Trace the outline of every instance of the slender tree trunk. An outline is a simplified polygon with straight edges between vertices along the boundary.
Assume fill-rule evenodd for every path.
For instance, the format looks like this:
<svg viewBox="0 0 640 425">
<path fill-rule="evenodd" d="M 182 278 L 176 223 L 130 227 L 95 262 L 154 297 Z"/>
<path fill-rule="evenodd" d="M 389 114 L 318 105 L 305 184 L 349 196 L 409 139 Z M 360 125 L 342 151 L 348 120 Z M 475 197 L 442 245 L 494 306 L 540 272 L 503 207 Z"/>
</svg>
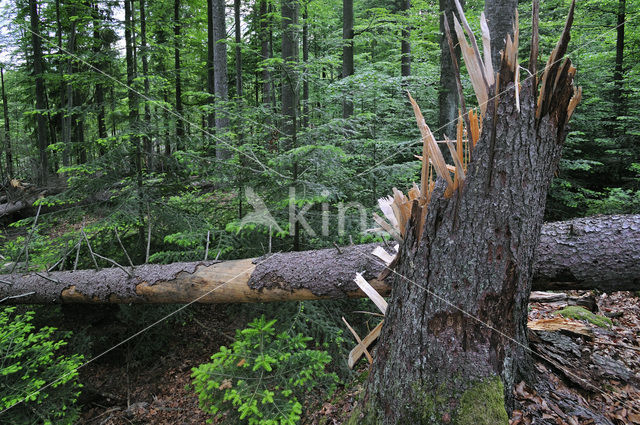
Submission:
<svg viewBox="0 0 640 425">
<path fill-rule="evenodd" d="M 94 22 L 93 20 L 94 55 L 98 56 L 97 65 L 96 66 L 100 69 L 106 69 L 107 65 L 102 55 L 106 53 L 102 51 L 109 47 L 109 43 L 104 42 L 100 34 L 100 28 L 99 23 L 100 15 L 97 3 L 92 6 Z M 95 89 L 95 104 L 97 108 L 97 115 L 96 113 L 97 123 L 98 137 L 103 140 L 107 138 L 107 131 L 105 119 L 105 108 L 104 104 L 105 100 L 104 91 L 104 86 L 101 79 L 102 76 L 98 76 L 99 80 L 96 82 Z M 101 143 L 99 149 L 99 153 L 101 156 L 105 154 L 105 149 Z"/>
<path fill-rule="evenodd" d="M 298 75 L 297 70 L 299 38 L 298 29 L 298 4 L 297 0 L 283 0 L 281 7 L 283 25 L 282 44 L 282 59 L 284 63 L 283 67 L 282 82 L 282 109 L 283 121 L 282 130 L 284 142 L 284 151 L 295 147 L 297 125 L 298 95 Z"/>
<path fill-rule="evenodd" d="M 343 47 L 342 70 L 342 79 L 353 75 L 354 71 L 354 52 L 353 45 L 354 31 L 353 27 L 354 23 L 353 0 L 343 0 Z M 343 104 L 343 118 L 349 118 L 354 113 L 354 106 L 351 98 L 352 94 L 350 93 L 344 93 Z"/>
<path fill-rule="evenodd" d="M 65 112 L 62 123 L 62 133 L 64 146 L 63 155 L 63 165 L 69 165 L 71 161 L 70 155 L 73 151 L 73 145 L 74 145 L 72 137 L 73 128 L 73 110 L 74 104 L 73 85 L 68 82 L 64 84 L 66 90 L 65 97 L 67 103 Z M 76 24 L 73 20 L 71 27 L 67 50 L 71 56 L 75 53 L 76 41 Z M 69 56 L 67 59 L 67 67 L 66 74 L 70 76 L 73 74 L 73 58 Z"/>
<path fill-rule="evenodd" d="M 303 34 L 302 47 L 303 51 L 302 53 L 304 66 L 303 67 L 303 83 L 302 106 L 302 128 L 308 128 L 309 124 L 309 76 L 308 72 L 309 50 L 309 33 L 308 4 L 305 2 L 303 13 Z"/>
<path fill-rule="evenodd" d="M 138 97 L 136 93 L 133 89 L 134 82 L 137 75 L 136 65 L 134 59 L 134 42 L 131 29 L 132 23 L 132 11 L 131 6 L 132 0 L 124 0 L 125 18 L 125 28 L 124 32 L 125 38 L 125 46 L 126 68 L 128 90 L 129 118 L 129 124 L 133 133 L 137 132 L 139 113 L 139 108 Z M 137 144 L 137 140 L 133 141 L 134 146 Z"/>
<path fill-rule="evenodd" d="M 259 35 L 261 50 L 261 58 L 263 61 L 271 58 L 270 39 L 269 33 L 271 30 L 271 21 L 268 15 L 268 6 L 269 0 L 259 0 Z M 261 73 L 262 95 L 262 102 L 267 110 L 271 110 L 272 96 L 272 88 L 271 73 L 268 66 L 264 66 Z"/>
<path fill-rule="evenodd" d="M 236 88 L 236 96 L 240 101 L 243 96 L 242 64 L 242 55 L 241 44 L 242 40 L 241 35 L 241 17 L 240 12 L 241 4 L 241 0 L 234 0 L 234 16 L 235 50 L 235 68 L 236 74 L 235 78 Z"/>
<path fill-rule="evenodd" d="M 68 92 L 68 85 L 65 80 L 65 67 L 67 68 L 66 72 L 70 73 L 69 59 L 65 62 L 61 59 L 66 56 L 63 51 L 62 30 L 62 23 L 60 7 L 60 0 L 55 0 L 56 22 L 56 35 L 58 46 L 58 53 L 59 57 L 58 68 L 60 80 L 59 108 L 60 110 L 57 115 L 57 121 L 60 127 L 61 142 L 64 144 L 62 152 L 62 162 L 64 166 L 69 166 L 69 152 L 70 136 L 71 132 L 70 127 L 70 116 L 68 113 L 69 108 L 68 101 L 70 95 Z M 64 112 L 66 108 L 67 113 Z"/>
<path fill-rule="evenodd" d="M 500 52 L 504 47 L 507 34 L 513 34 L 513 29 L 518 2 L 517 0 L 485 0 L 484 12 L 489 26 L 491 41 L 491 52 L 493 68 L 497 72 L 500 66 Z"/>
<path fill-rule="evenodd" d="M 416 200 L 394 274 L 392 293 L 374 363 L 360 407 L 351 417 L 350 424 L 446 424 L 450 423 L 509 424 L 506 409 L 513 409 L 513 387 L 519 380 L 532 378 L 533 368 L 527 349 L 527 307 L 533 274 L 535 250 L 539 242 L 547 191 L 558 164 L 567 129 L 568 109 L 574 90 L 570 61 L 561 67 L 573 14 L 572 6 L 565 31 L 556 50 L 559 62 L 546 75 L 556 84 L 544 86 L 545 96 L 537 108 L 531 79 L 522 81 L 517 108 L 514 88 L 517 63 L 502 63 L 498 82 L 490 89 L 490 96 L 500 93 L 488 106 L 483 121 L 483 127 L 463 184 L 449 197 L 444 196 L 445 182 L 438 179 L 421 232 Z"/>
<path fill-rule="evenodd" d="M 215 0 L 207 0 L 207 88 L 209 95 L 207 104 L 208 102 L 209 111 L 207 115 L 207 125 L 208 133 L 212 134 L 215 133 L 215 83 L 214 60 L 215 39 L 214 34 L 213 2 Z"/>
<path fill-rule="evenodd" d="M 283 28 L 281 53 L 283 61 L 282 90 L 282 109 L 283 121 L 282 130 L 284 142 L 283 147 L 285 151 L 296 148 L 297 144 L 298 100 L 298 77 L 297 66 L 299 55 L 299 36 L 298 25 L 299 5 L 297 0 L 282 0 L 281 9 Z M 293 222 L 293 229 L 288 230 L 293 233 L 293 247 L 296 251 L 300 249 L 300 230 L 298 224 Z M 297 180 L 297 162 L 294 158 L 292 167 L 293 185 Z"/>
<path fill-rule="evenodd" d="M 440 80 L 438 96 L 439 114 L 439 121 L 440 137 L 446 135 L 450 138 L 455 138 L 455 127 L 458 116 L 458 107 L 459 103 L 456 82 L 456 78 L 449 47 L 448 41 L 445 35 L 444 20 L 445 13 L 449 23 L 453 22 L 452 16 L 456 8 L 453 0 L 439 0 L 440 20 Z M 455 31 L 450 31 L 454 46 L 456 46 L 454 61 L 460 62 L 460 52 Z M 464 3 L 462 0 L 461 4 L 464 8 Z"/>
<path fill-rule="evenodd" d="M 145 0 L 139 0 L 140 4 L 140 28 L 141 44 L 142 66 L 144 81 L 144 94 L 146 99 L 144 101 L 144 124 L 143 147 L 145 155 L 146 169 L 153 170 L 153 154 L 152 139 L 150 135 L 151 121 L 151 114 L 148 99 L 150 95 L 149 69 L 148 58 L 148 52 L 146 26 L 146 21 Z"/>
<path fill-rule="evenodd" d="M 222 137 L 226 140 L 224 134 L 227 130 L 229 125 L 229 117 L 226 111 L 227 106 L 226 103 L 228 99 L 227 62 L 226 23 L 226 19 L 225 0 L 214 0 L 213 6 L 214 32 L 214 75 L 216 103 L 216 130 L 218 137 Z M 230 157 L 230 152 L 223 144 L 219 143 L 217 150 L 217 157 L 221 159 L 225 159 Z"/>
<path fill-rule="evenodd" d="M 624 49 L 625 31 L 626 9 L 626 0 L 618 0 L 617 23 L 616 54 L 615 62 L 613 100 L 616 117 L 618 117 L 626 115 L 626 107 L 623 94 L 624 74 Z"/>
<path fill-rule="evenodd" d="M 184 139 L 185 131 L 183 117 L 182 89 L 181 66 L 181 56 L 180 52 L 181 40 L 180 2 L 181 0 L 174 0 L 174 19 L 173 23 L 174 31 L 174 50 L 175 84 L 175 97 L 176 111 L 178 115 L 176 118 L 176 146 L 177 150 L 184 150 Z"/>
<path fill-rule="evenodd" d="M 48 182 L 48 157 L 47 153 L 48 139 L 47 120 L 44 112 L 46 108 L 45 95 L 45 88 L 43 75 L 44 69 L 43 55 L 39 25 L 38 6 L 36 0 L 29 0 L 30 16 L 30 23 L 32 36 L 33 58 L 33 72 L 35 79 L 36 113 L 36 125 L 37 143 L 39 155 L 38 166 L 38 184 L 41 186 L 46 186 Z"/>
<path fill-rule="evenodd" d="M 8 106 L 7 98 L 5 90 L 4 75 L 4 71 L 2 67 L 0 67 L 0 73 L 1 91 L 3 108 L 4 122 L 4 147 L 6 163 L 7 172 L 7 176 L 9 179 L 13 178 L 14 171 L 13 170 L 13 161 L 11 141 L 10 134 L 10 126 Z"/>
<path fill-rule="evenodd" d="M 401 77 L 409 77 L 411 74 L 411 55 L 410 32 L 410 26 L 408 23 L 402 27 L 401 44 Z M 401 4 L 401 8 L 400 8 L 404 15 L 405 19 L 409 20 L 409 14 L 411 6 L 410 0 L 400 0 Z"/>
</svg>

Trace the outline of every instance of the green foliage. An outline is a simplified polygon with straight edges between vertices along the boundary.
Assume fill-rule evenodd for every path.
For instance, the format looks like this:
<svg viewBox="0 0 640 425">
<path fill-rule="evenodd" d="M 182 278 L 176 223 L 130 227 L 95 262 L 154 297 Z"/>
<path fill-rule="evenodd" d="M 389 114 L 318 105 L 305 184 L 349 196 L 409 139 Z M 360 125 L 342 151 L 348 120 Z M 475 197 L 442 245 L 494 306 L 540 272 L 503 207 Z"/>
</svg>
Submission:
<svg viewBox="0 0 640 425">
<path fill-rule="evenodd" d="M 193 369 L 193 386 L 199 397 L 201 408 L 213 415 L 222 414 L 229 423 L 240 423 L 265 425 L 294 424 L 298 422 L 302 413 L 302 401 L 307 398 L 311 389 L 320 387 L 332 391 L 337 380 L 336 374 L 325 372 L 325 367 L 332 359 L 326 351 L 308 349 L 307 344 L 312 338 L 286 332 L 276 333 L 275 320 L 268 321 L 262 316 L 250 323 L 246 329 L 237 331 L 236 340 L 229 348 L 222 346 L 220 351 L 212 356 L 212 362 Z"/>
<path fill-rule="evenodd" d="M 78 417 L 79 411 L 75 403 L 80 393 L 80 385 L 77 380 L 77 368 L 81 365 L 82 357 L 77 355 L 64 355 L 58 353 L 67 342 L 58 338 L 68 338 L 70 334 L 57 335 L 54 328 L 46 327 L 37 330 L 31 322 L 34 317 L 33 311 L 15 316 L 16 307 L 8 307 L 0 312 L 0 351 L 2 355 L 2 362 L 0 368 L 0 410 L 9 409 L 0 414 L 1 422 L 19 425 L 28 424 L 72 424 Z"/>
</svg>

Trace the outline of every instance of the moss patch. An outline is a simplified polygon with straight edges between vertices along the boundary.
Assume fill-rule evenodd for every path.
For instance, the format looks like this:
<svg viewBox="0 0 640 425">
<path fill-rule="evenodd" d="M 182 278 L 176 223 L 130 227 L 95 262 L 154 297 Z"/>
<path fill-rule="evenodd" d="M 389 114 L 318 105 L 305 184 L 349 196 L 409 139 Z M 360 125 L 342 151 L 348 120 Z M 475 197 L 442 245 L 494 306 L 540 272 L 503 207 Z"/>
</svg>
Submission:
<svg viewBox="0 0 640 425">
<path fill-rule="evenodd" d="M 504 406 L 504 388 L 501 379 L 496 376 L 477 383 L 464 392 L 460 400 L 460 405 L 457 411 L 454 423 L 458 425 L 509 425 L 509 419 Z"/>
<path fill-rule="evenodd" d="M 611 319 L 605 316 L 597 315 L 586 309 L 582 307 L 578 306 L 568 306 L 561 310 L 556 313 L 564 317 L 574 319 L 587 321 L 599 327 L 611 327 L 613 323 Z"/>
</svg>

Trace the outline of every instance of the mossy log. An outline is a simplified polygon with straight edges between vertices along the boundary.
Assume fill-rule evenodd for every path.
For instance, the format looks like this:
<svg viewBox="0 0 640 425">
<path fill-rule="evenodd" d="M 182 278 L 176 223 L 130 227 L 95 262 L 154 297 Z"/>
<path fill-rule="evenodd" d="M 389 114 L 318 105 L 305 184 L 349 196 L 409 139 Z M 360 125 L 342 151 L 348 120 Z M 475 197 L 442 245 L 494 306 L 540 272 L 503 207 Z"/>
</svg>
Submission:
<svg viewBox="0 0 640 425">
<path fill-rule="evenodd" d="M 0 275 L 0 300 L 10 303 L 186 303 L 194 301 L 205 303 L 267 302 L 354 297 L 364 296 L 353 280 L 356 272 L 363 272 L 363 276 L 384 296 L 390 292 L 389 284 L 377 278 L 384 267 L 381 261 L 370 254 L 377 244 L 368 244 L 301 252 L 282 253 L 260 258 L 236 260 L 137 266 L 133 269 L 112 267 L 99 270 L 88 270 L 4 275 Z M 598 289 L 606 292 L 621 290 L 640 290 L 640 215 L 614 215 L 577 219 L 563 222 L 549 223 L 543 226 L 533 284 L 533 290 Z"/>
</svg>

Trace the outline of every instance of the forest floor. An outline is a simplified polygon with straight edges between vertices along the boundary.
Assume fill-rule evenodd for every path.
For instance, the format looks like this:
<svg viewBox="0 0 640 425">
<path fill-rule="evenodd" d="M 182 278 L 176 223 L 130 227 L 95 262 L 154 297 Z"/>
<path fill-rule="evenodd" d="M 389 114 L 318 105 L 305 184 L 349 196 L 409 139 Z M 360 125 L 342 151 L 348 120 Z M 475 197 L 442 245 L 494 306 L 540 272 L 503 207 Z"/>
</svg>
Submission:
<svg viewBox="0 0 640 425">
<path fill-rule="evenodd" d="M 566 304 L 562 302 L 531 303 L 529 317 L 531 331 L 530 336 L 537 381 L 532 387 L 522 383 L 515 388 L 517 406 L 510 421 L 512 425 L 546 424 L 565 425 L 590 424 L 640 424 L 640 299 L 630 293 L 621 292 L 612 294 L 602 294 L 594 298 L 599 314 L 610 317 L 613 325 L 600 327 L 587 321 L 563 318 L 556 313 Z M 245 326 L 246 318 L 227 314 L 225 306 L 194 306 L 194 320 L 188 320 L 153 363 L 137 365 L 108 358 L 99 360 L 81 369 L 81 380 L 85 386 L 84 405 L 81 423 L 99 425 L 142 424 L 205 424 L 209 416 L 199 409 L 197 397 L 188 387 L 192 368 L 208 361 L 221 345 L 228 345 L 236 329 Z M 358 400 L 367 370 L 366 360 L 361 360 L 357 379 L 348 385 L 340 387 L 329 400 L 311 400 L 305 407 L 306 413 L 302 425 L 335 425 L 344 423 Z M 586 292 L 572 292 L 571 297 L 585 296 Z"/>
</svg>

